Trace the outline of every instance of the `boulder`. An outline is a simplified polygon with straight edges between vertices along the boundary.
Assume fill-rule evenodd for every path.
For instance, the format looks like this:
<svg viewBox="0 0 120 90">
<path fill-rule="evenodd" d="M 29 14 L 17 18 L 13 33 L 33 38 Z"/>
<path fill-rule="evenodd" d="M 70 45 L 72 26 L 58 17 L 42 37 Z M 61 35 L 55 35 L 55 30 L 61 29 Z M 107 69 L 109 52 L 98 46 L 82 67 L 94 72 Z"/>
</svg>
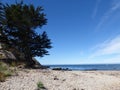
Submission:
<svg viewBox="0 0 120 90">
<path fill-rule="evenodd" d="M 0 50 L 0 61 L 2 61 L 7 63 L 11 63 L 12 61 L 15 61 L 15 62 L 21 63 L 21 64 L 24 64 L 24 65 L 30 62 L 26 61 L 24 57 L 24 54 L 21 53 L 18 53 L 17 51 L 12 51 L 12 52 L 11 51 L 7 51 L 7 50 Z M 34 57 L 32 59 L 34 63 L 33 68 L 35 68 L 35 69 L 45 69 L 48 68 L 47 66 L 43 66 L 43 65 L 41 65 Z M 22 68 L 25 67 L 22 65 L 22 67 L 20 66 L 20 68 Z M 13 52 L 13 53 L 12 53 Z"/>
<path fill-rule="evenodd" d="M 32 60 L 34 61 L 34 68 L 39 69 L 45 69 L 49 68 L 49 66 L 45 66 L 41 65 L 33 56 Z"/>
<path fill-rule="evenodd" d="M 67 68 L 56 67 L 51 70 L 53 70 L 64 71 L 71 71 L 71 69 Z"/>
<path fill-rule="evenodd" d="M 0 50 L 0 60 L 7 59 L 17 60 L 16 59 L 16 58 L 10 51 L 4 50 Z"/>
</svg>

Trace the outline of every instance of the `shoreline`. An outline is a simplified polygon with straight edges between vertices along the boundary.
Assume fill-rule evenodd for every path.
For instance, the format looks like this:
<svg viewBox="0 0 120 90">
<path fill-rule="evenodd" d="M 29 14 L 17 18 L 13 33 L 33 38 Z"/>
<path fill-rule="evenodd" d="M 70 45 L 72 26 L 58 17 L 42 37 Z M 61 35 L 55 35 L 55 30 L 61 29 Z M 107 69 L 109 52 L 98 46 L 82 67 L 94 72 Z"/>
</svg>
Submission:
<svg viewBox="0 0 120 90">
<path fill-rule="evenodd" d="M 38 69 L 34 70 L 32 69 L 30 70 L 26 69 L 18 72 L 18 76 L 13 76 L 9 78 L 4 82 L 0 83 L 0 90 L 36 90 L 38 81 L 41 81 L 47 89 L 48 90 L 120 90 L 120 71 L 64 71 L 48 70 L 44 70 Z"/>
<path fill-rule="evenodd" d="M 46 66 L 50 66 L 48 67 L 52 69 L 57 68 L 61 70 L 63 69 L 64 71 L 64 69 L 67 70 L 74 70 L 72 71 L 77 70 L 80 71 L 78 70 L 83 71 L 97 71 L 95 70 L 99 71 L 100 69 L 100 71 L 105 70 L 105 71 L 109 70 L 113 70 L 117 71 L 115 70 L 120 71 L 120 64 L 61 64 L 57 65 L 48 65 Z"/>
</svg>

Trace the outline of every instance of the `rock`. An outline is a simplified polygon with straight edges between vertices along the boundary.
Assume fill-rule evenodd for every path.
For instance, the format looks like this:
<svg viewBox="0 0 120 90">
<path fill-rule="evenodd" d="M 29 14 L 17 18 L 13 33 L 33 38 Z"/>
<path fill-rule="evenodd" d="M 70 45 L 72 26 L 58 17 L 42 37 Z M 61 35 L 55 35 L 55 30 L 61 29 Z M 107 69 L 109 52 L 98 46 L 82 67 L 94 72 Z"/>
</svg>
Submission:
<svg viewBox="0 0 120 90">
<path fill-rule="evenodd" d="M 18 68 L 20 69 L 24 69 L 25 66 L 23 65 L 19 65 Z"/>
<path fill-rule="evenodd" d="M 62 68 L 56 67 L 56 68 L 51 69 L 53 70 L 62 70 Z"/>
<path fill-rule="evenodd" d="M 54 78 L 54 80 L 59 80 L 56 75 Z"/>
<path fill-rule="evenodd" d="M 63 71 L 71 71 L 71 70 L 67 68 L 63 69 L 65 68 L 56 67 L 56 68 L 51 69 L 53 70 L 57 70 L 60 71 L 58 70 Z"/>
<path fill-rule="evenodd" d="M 15 51 L 16 50 L 11 51 L 7 51 L 7 50 L 0 49 L 0 61 L 2 61 L 6 63 L 10 63 L 9 64 L 15 61 L 16 62 L 17 62 L 21 65 L 18 65 L 18 68 L 25 68 L 25 64 L 26 66 L 28 62 L 29 64 L 29 62 L 25 60 L 24 55 L 23 53 L 17 52 L 17 50 Z M 32 59 L 34 63 L 32 68 L 37 69 L 45 69 L 50 68 L 48 66 L 44 66 L 42 65 L 33 57 Z"/>
<path fill-rule="evenodd" d="M 32 66 L 36 69 L 45 69 L 49 68 L 49 66 L 45 66 L 41 65 L 33 56 L 32 60 L 34 61 L 34 66 Z"/>
<path fill-rule="evenodd" d="M 13 55 L 14 54 L 9 51 L 5 50 L 0 50 L 0 57 L 1 61 L 3 59 L 10 59 L 15 60 L 17 58 Z"/>
<path fill-rule="evenodd" d="M 64 81 L 66 81 L 66 79 L 61 80 Z"/>
<path fill-rule="evenodd" d="M 82 89 L 80 90 L 84 90 L 86 89 Z"/>
</svg>

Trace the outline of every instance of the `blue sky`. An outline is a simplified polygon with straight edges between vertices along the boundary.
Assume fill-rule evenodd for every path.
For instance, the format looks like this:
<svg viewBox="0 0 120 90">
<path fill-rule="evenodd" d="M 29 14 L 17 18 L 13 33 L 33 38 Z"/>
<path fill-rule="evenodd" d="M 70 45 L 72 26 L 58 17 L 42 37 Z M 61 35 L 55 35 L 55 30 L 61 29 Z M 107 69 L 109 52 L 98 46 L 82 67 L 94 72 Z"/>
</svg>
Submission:
<svg viewBox="0 0 120 90">
<path fill-rule="evenodd" d="M 43 26 L 43 28 L 39 30 L 36 31 L 40 32 L 46 30 L 50 39 L 51 37 L 53 49 L 49 50 L 50 55 L 42 58 L 37 58 L 40 62 L 42 64 L 91 64 L 95 63 L 99 64 L 104 63 L 120 63 L 120 0 L 24 0 L 26 4 L 27 3 L 31 3 L 35 5 L 35 6 L 39 6 L 39 5 L 44 7 L 44 12 L 46 13 L 46 17 L 48 20 L 47 26 Z M 10 3 L 11 3 L 15 0 L 2 0 L 2 1 Z"/>
</svg>

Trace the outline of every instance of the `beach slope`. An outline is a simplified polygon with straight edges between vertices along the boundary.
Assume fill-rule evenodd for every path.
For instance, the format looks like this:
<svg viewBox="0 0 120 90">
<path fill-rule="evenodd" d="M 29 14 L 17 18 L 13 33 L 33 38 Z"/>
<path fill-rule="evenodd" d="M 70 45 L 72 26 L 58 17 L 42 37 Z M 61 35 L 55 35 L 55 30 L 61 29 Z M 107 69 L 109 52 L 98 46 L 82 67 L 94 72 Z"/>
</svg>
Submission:
<svg viewBox="0 0 120 90">
<path fill-rule="evenodd" d="M 37 84 L 40 80 L 43 83 L 47 90 L 120 90 L 120 71 L 61 71 L 45 70 L 41 70 L 37 69 L 39 70 L 29 70 L 19 71 L 19 72 L 17 76 L 13 76 L 9 78 L 4 82 L 0 83 L 0 90 L 36 90 L 37 88 Z"/>
</svg>

